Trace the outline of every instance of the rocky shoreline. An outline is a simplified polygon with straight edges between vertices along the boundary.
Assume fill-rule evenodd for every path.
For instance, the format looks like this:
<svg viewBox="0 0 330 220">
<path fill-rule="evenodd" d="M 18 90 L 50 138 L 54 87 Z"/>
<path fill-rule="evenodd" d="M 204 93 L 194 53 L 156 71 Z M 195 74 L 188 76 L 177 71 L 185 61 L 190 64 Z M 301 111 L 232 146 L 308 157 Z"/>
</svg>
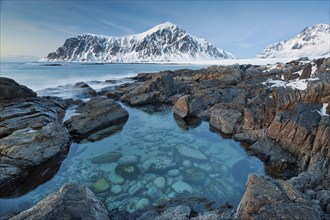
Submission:
<svg viewBox="0 0 330 220">
<path fill-rule="evenodd" d="M 110 213 L 99 203 L 91 191 L 83 187 L 75 186 L 65 186 L 58 192 L 46 198 L 34 207 L 16 216 L 8 216 L 3 218 L 21 219 L 30 218 L 36 219 L 53 218 L 61 214 L 65 217 L 81 217 L 80 213 L 72 210 L 83 210 L 86 205 L 92 203 L 98 206 L 85 212 L 85 218 L 100 219 L 174 219 L 253 219 L 327 219 L 330 215 L 330 116 L 330 57 L 316 60 L 310 61 L 306 59 L 295 60 L 285 64 L 258 66 L 248 65 L 214 66 L 198 70 L 188 70 L 166 71 L 155 74 L 142 73 L 135 77 L 133 83 L 127 83 L 110 90 L 104 90 L 98 94 L 94 93 L 88 85 L 83 83 L 76 84 L 84 95 L 92 97 L 87 103 L 77 100 L 48 97 L 37 97 L 33 91 L 7 78 L 1 78 L 0 115 L 0 193 L 2 197 L 30 190 L 18 187 L 30 178 L 33 172 L 43 173 L 42 181 L 46 181 L 56 168 L 49 169 L 49 165 L 45 166 L 47 162 L 65 157 L 72 141 L 77 142 L 109 127 L 112 132 L 120 128 L 127 120 L 128 112 L 113 100 L 120 101 L 134 106 L 167 104 L 172 106 L 175 116 L 185 125 L 201 119 L 209 121 L 212 129 L 243 143 L 247 150 L 265 162 L 267 174 L 273 177 L 264 177 L 251 174 L 246 183 L 246 191 L 237 209 L 233 210 L 229 205 L 217 210 L 210 210 L 203 213 L 197 213 L 187 199 L 175 206 L 167 204 L 132 213 L 118 212 L 114 210 Z M 60 203 L 70 200 L 65 206 L 65 212 L 54 215 L 50 210 L 40 211 L 45 207 L 51 207 L 55 210 L 61 210 Z M 74 106 L 78 110 L 73 117 L 65 115 L 66 110 Z M 75 204 L 84 196 L 88 202 Z"/>
</svg>

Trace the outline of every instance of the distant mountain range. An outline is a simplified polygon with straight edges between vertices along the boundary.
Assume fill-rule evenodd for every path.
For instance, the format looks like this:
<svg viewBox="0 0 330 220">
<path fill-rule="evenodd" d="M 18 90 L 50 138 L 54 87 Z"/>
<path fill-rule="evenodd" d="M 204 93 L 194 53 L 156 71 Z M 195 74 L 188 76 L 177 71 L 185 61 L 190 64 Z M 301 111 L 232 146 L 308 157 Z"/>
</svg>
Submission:
<svg viewBox="0 0 330 220">
<path fill-rule="evenodd" d="M 309 57 L 326 56 L 330 56 L 330 24 L 317 24 L 313 26 L 305 28 L 302 32 L 295 37 L 291 39 L 284 41 L 279 42 L 268 46 L 260 53 L 255 57 L 260 58 L 274 58 L 297 57 Z"/>
<path fill-rule="evenodd" d="M 76 61 L 80 62 L 84 61 L 95 62 L 134 63 L 145 62 L 184 62 L 223 59 L 232 59 L 236 58 L 231 53 L 224 50 L 216 48 L 205 40 L 192 36 L 176 25 L 168 22 L 156 26 L 145 32 L 138 34 L 119 37 L 106 36 L 90 34 L 83 34 L 66 40 L 65 43 L 54 52 L 50 53 L 42 61 Z"/>
</svg>

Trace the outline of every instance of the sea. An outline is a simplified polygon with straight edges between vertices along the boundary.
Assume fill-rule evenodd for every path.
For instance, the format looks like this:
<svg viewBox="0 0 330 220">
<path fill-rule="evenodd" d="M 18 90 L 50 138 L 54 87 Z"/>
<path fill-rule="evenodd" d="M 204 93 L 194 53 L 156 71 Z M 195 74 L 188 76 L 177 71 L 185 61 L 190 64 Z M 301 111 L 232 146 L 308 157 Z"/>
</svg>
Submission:
<svg viewBox="0 0 330 220">
<path fill-rule="evenodd" d="M 247 177 L 250 173 L 265 174 L 264 164 L 258 159 L 250 155 L 239 143 L 211 130 L 207 121 L 198 121 L 192 125 L 187 125 L 175 117 L 170 106 L 153 106 L 133 107 L 120 103 L 129 113 L 129 120 L 118 130 L 72 144 L 68 154 L 63 160 L 57 161 L 52 175 L 45 178 L 42 172 L 36 175 L 41 181 L 35 179 L 25 183 L 23 192 L 0 199 L 0 217 L 12 213 L 18 213 L 31 207 L 66 184 L 74 183 L 89 187 L 105 205 L 107 209 L 132 212 L 153 205 L 161 204 L 175 198 L 206 198 L 217 208 L 226 203 L 237 206 L 245 190 L 245 184 Z M 29 62 L 5 62 L 0 65 L 1 76 L 11 78 L 37 92 L 38 96 L 51 95 L 66 98 L 77 97 L 65 91 L 66 86 L 81 82 L 85 82 L 98 92 L 105 87 L 113 86 L 132 81 L 131 77 L 141 73 L 155 73 L 167 70 L 207 68 L 202 65 L 131 64 L 51 63 Z M 120 166 L 122 160 L 131 160 L 130 164 L 126 167 Z M 72 108 L 67 113 L 67 119 L 72 113 Z"/>
</svg>

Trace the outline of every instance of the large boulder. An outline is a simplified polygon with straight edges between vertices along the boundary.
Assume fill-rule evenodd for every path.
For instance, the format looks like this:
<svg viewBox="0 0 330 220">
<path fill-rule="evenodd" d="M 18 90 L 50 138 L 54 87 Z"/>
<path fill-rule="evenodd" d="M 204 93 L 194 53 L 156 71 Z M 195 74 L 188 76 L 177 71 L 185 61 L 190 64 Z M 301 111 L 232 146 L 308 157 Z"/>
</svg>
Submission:
<svg viewBox="0 0 330 220">
<path fill-rule="evenodd" d="M 0 86 L 1 90 L 0 97 L 0 102 L 2 102 L 6 100 L 10 100 L 18 98 L 22 98 L 35 97 L 37 96 L 35 92 L 25 86 L 19 84 L 15 81 L 11 79 L 4 77 L 0 77 Z"/>
<path fill-rule="evenodd" d="M 46 198 L 41 201 L 31 208 L 9 219 L 15 220 L 32 219 L 38 220 L 67 219 L 94 219 L 105 220 L 109 219 L 109 214 L 106 208 L 96 197 L 88 188 L 73 184 L 71 184 L 63 187 L 57 192 L 50 195 Z"/>
<path fill-rule="evenodd" d="M 10 194 L 12 190 L 18 190 L 19 186 L 24 186 L 20 182 L 27 178 L 36 167 L 41 165 L 61 154 L 66 154 L 70 145 L 70 138 L 68 133 L 62 125 L 62 121 L 67 105 L 66 101 L 59 98 L 32 98 L 28 99 L 21 99 L 19 103 L 13 102 L 8 102 L 0 104 L 0 158 L 0 195 L 6 195 Z"/>
<path fill-rule="evenodd" d="M 128 112 L 117 103 L 113 100 L 109 99 L 105 97 L 95 97 L 90 99 L 86 104 L 78 108 L 76 112 L 81 113 L 73 116 L 68 120 L 64 122 L 71 136 L 77 140 L 80 140 L 89 136 L 94 133 L 103 129 L 108 128 L 112 126 L 122 125 L 127 121 L 128 117 Z"/>
<path fill-rule="evenodd" d="M 306 198 L 298 191 L 287 182 L 282 180 L 275 180 L 269 177 L 263 177 L 253 174 L 248 177 L 246 185 L 246 190 L 237 210 L 236 217 L 243 220 L 258 219 L 296 219 L 317 220 L 321 219 L 320 207 L 316 205 Z"/>
</svg>

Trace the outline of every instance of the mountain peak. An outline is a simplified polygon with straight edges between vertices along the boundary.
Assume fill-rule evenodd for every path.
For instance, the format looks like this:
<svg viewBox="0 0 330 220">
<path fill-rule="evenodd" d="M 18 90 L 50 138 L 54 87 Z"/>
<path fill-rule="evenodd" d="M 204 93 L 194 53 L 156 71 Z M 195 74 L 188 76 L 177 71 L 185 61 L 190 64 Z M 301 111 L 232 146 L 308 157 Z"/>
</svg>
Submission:
<svg viewBox="0 0 330 220">
<path fill-rule="evenodd" d="M 117 37 L 89 34 L 78 35 L 77 37 L 67 39 L 63 45 L 54 52 L 48 54 L 46 61 L 72 61 L 109 62 L 120 63 L 133 62 L 184 62 L 220 59 L 231 59 L 235 58 L 231 53 L 215 47 L 203 39 L 200 39 L 187 33 L 176 25 L 170 22 L 166 22 L 153 27 L 145 32 L 139 34 Z"/>
<path fill-rule="evenodd" d="M 297 57 L 304 57 L 308 56 L 311 57 L 326 56 L 330 55 L 330 50 L 329 52 L 330 44 L 330 24 L 316 24 L 310 27 L 307 27 L 300 32 L 297 36 L 291 39 L 272 44 L 266 47 L 262 52 L 257 55 L 258 58 L 274 58 Z"/>
</svg>

